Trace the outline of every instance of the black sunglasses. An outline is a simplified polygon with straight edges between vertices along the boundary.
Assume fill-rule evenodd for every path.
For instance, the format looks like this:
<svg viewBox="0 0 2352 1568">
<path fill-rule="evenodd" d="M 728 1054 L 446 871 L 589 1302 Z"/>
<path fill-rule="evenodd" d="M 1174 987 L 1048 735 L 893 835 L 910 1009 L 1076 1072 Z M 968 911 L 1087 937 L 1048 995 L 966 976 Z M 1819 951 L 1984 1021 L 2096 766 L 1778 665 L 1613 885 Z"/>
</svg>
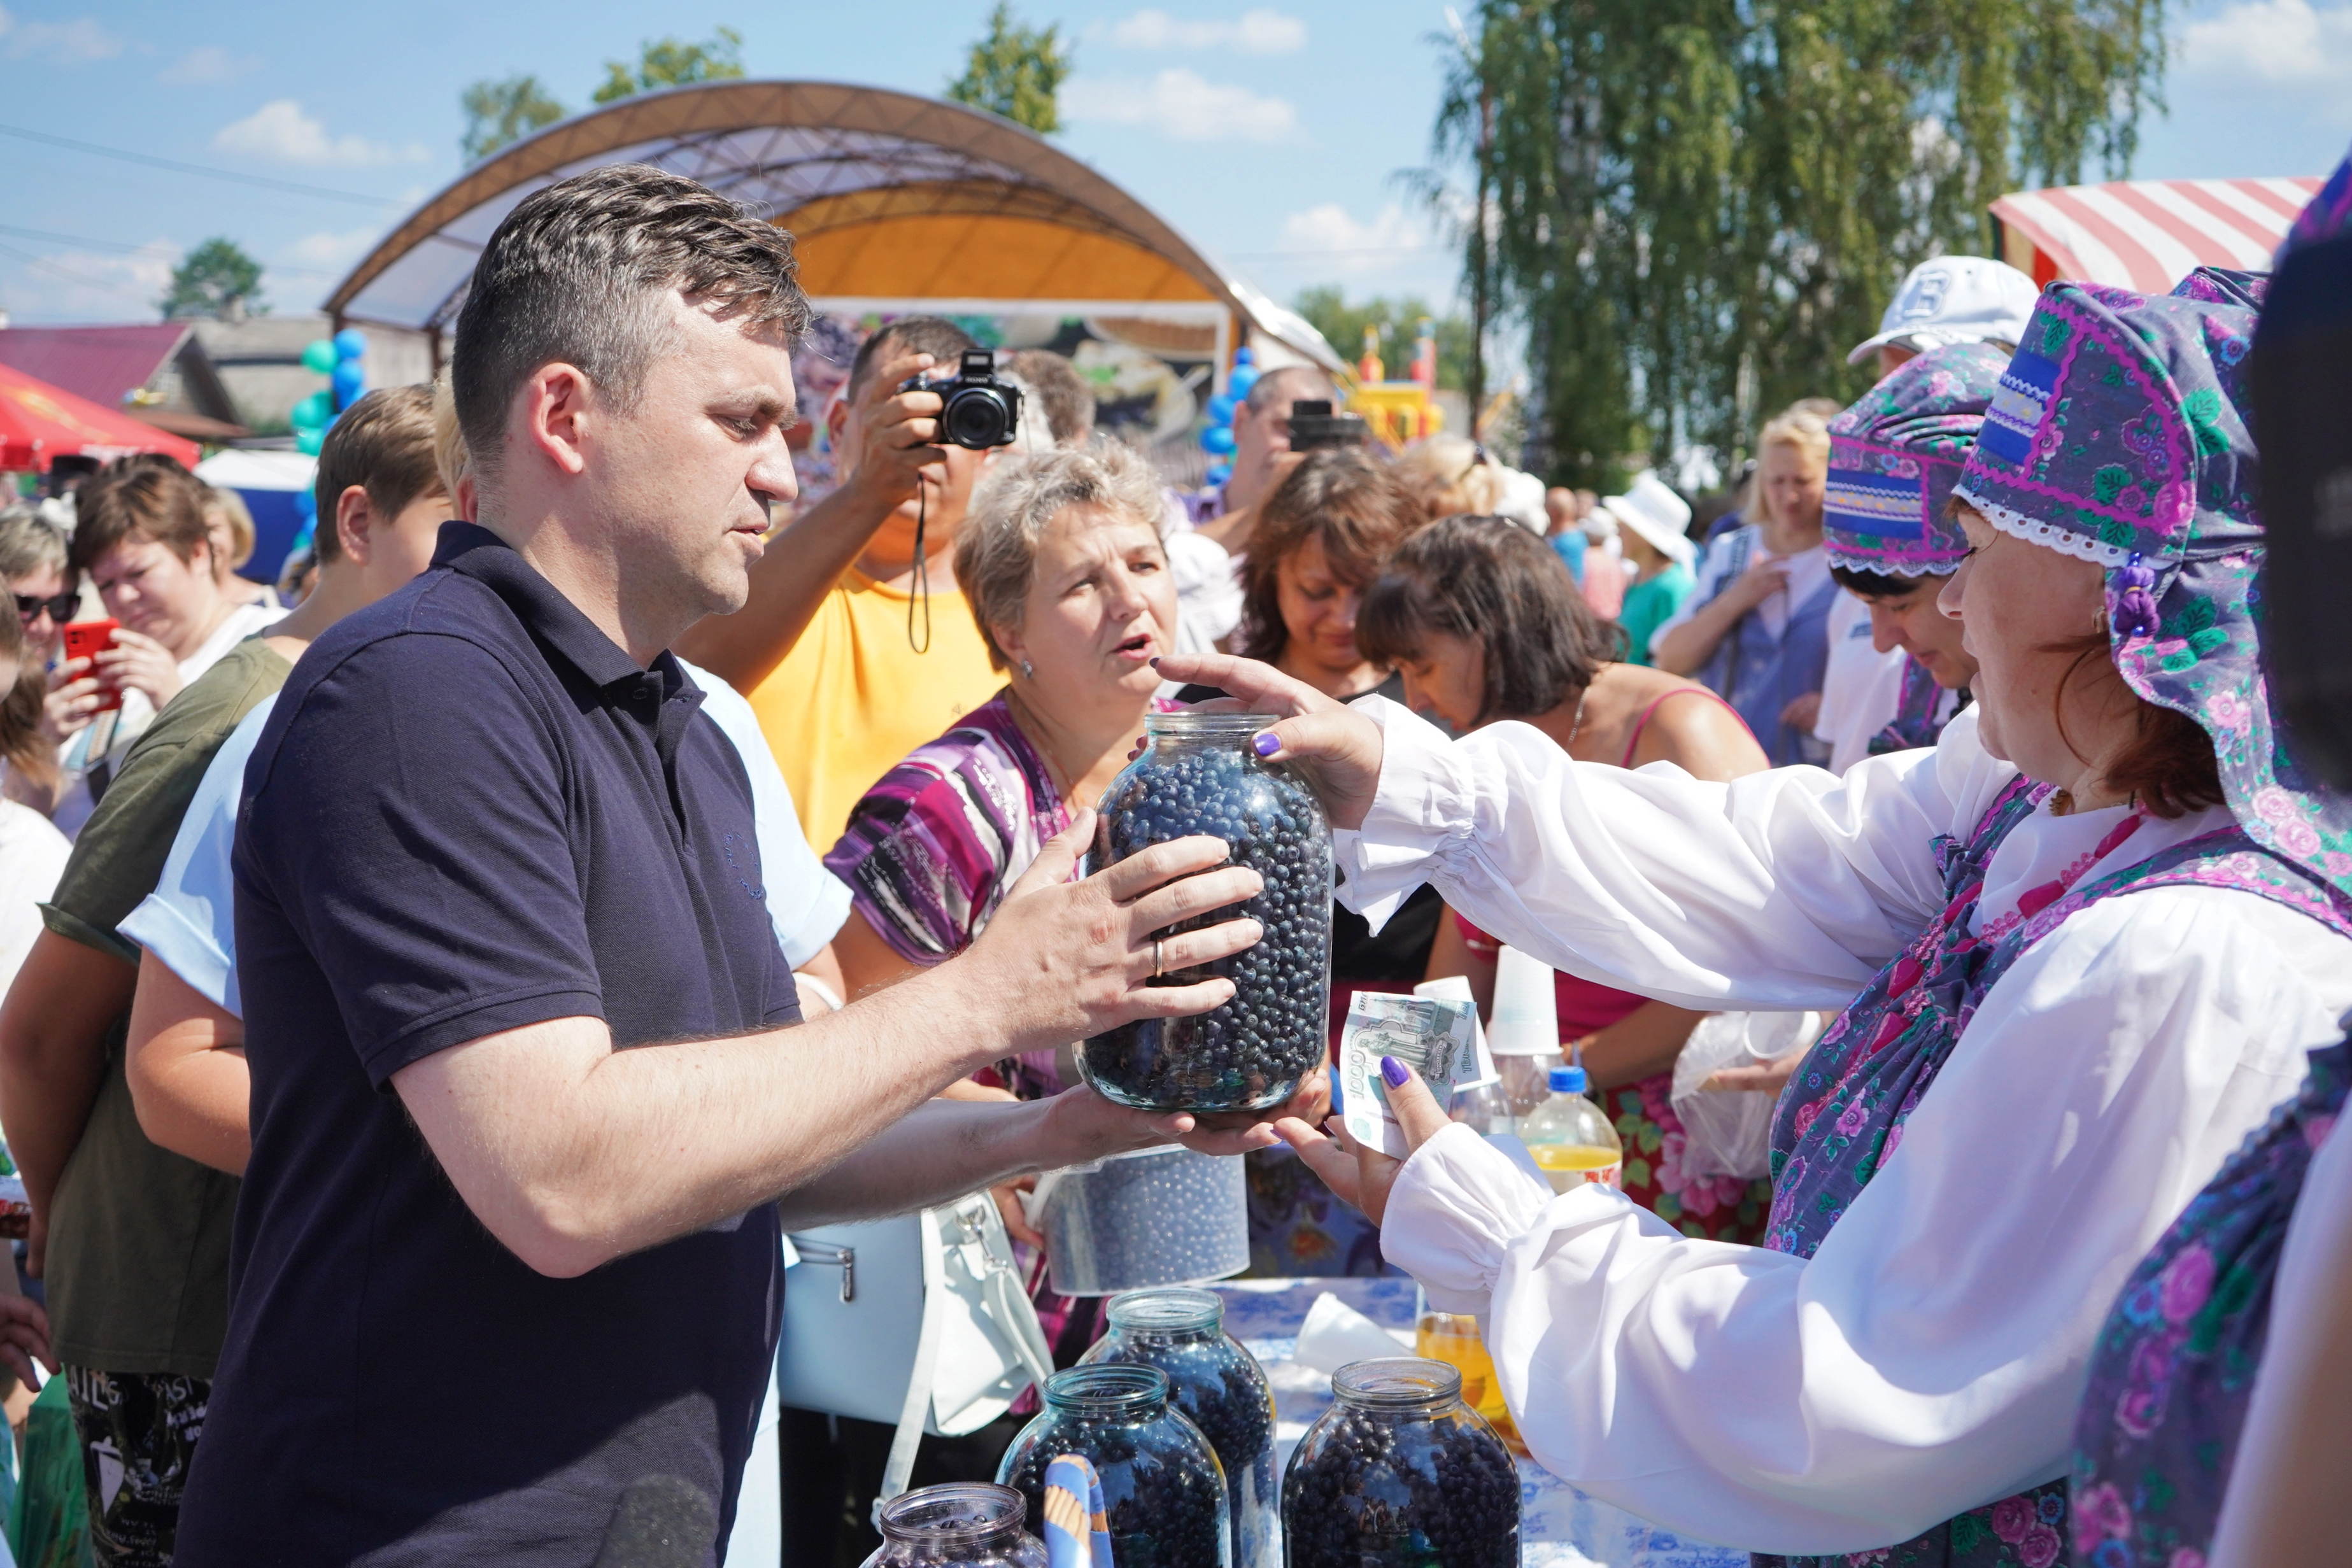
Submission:
<svg viewBox="0 0 2352 1568">
<path fill-rule="evenodd" d="M 79 605 L 79 598 L 78 591 L 68 591 L 47 597 L 30 596 L 22 594 L 13 595 L 20 619 L 29 622 L 46 609 L 53 621 L 61 624 L 70 620 Z"/>
</svg>

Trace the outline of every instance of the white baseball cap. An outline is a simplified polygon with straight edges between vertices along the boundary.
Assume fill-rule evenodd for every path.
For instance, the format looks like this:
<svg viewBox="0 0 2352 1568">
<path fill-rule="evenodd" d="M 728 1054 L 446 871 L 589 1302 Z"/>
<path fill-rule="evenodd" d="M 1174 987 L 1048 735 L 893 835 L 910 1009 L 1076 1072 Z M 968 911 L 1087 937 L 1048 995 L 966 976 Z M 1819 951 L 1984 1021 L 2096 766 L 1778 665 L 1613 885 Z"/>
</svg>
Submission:
<svg viewBox="0 0 2352 1568">
<path fill-rule="evenodd" d="M 1696 548 L 1685 533 L 1693 514 L 1690 506 L 1653 471 L 1645 471 L 1633 481 L 1625 495 L 1607 497 L 1598 504 L 1612 517 L 1669 559 L 1686 566 L 1695 559 Z"/>
<path fill-rule="evenodd" d="M 1847 363 L 1859 364 L 1882 347 L 1891 345 L 1922 351 L 1962 342 L 1995 341 L 2014 347 L 2021 340 L 2040 292 L 2029 276 L 2004 263 L 1982 257 L 1950 256 L 1932 259 L 1913 267 L 1881 319 L 1880 330 L 1851 351 Z"/>
</svg>

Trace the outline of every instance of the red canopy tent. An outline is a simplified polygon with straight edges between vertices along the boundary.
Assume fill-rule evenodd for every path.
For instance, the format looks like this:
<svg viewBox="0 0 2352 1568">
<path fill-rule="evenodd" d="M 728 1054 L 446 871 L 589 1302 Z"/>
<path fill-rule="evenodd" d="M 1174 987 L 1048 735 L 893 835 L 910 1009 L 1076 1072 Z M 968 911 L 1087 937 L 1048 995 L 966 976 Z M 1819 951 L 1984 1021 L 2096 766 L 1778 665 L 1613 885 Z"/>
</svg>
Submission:
<svg viewBox="0 0 2352 1568">
<path fill-rule="evenodd" d="M 103 461 L 142 451 L 166 454 L 192 469 L 201 455 L 197 444 L 114 410 L 110 410 L 0 363 L 0 471 L 44 471 L 59 456 L 80 455 Z"/>
<path fill-rule="evenodd" d="M 2165 293 L 2199 265 L 2265 272 L 2288 227 L 2322 183 L 2317 176 L 2255 179 L 2142 181 L 2053 188 L 2007 194 L 1990 203 L 2001 257 L 2042 285 L 2058 278 L 2125 287 L 2147 294 Z"/>
</svg>

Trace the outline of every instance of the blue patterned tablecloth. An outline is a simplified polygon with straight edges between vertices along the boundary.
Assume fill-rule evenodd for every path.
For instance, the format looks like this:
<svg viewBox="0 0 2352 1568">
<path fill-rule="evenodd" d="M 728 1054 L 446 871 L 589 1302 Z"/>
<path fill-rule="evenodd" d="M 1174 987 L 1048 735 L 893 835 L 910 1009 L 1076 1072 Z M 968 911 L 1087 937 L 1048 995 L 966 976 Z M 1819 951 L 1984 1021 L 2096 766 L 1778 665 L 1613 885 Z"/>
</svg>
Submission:
<svg viewBox="0 0 2352 1568">
<path fill-rule="evenodd" d="M 1521 1561 L 1524 1568 L 1748 1568 L 1748 1553 L 1689 1542 L 1595 1499 L 1523 1458 L 1517 1462 L 1521 1483 Z M 1226 1301 L 1225 1328 L 1273 1373 L 1294 1355 L 1299 1328 L 1317 1296 L 1328 1291 L 1399 1338 L 1402 1354 L 1411 1354 L 1417 1288 L 1410 1279 L 1331 1278 L 1324 1279 L 1229 1281 L 1214 1287 Z M 1277 1468 L 1285 1467 L 1306 1429 L 1331 1403 L 1327 1382 L 1318 1392 L 1277 1375 Z"/>
</svg>

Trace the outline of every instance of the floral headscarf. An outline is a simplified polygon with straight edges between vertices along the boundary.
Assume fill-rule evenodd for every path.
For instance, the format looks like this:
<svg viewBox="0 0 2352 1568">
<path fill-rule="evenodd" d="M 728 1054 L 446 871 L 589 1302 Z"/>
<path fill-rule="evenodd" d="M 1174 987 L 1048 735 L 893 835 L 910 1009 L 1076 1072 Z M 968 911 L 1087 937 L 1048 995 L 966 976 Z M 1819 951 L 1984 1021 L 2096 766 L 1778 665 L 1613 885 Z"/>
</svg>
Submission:
<svg viewBox="0 0 2352 1568">
<path fill-rule="evenodd" d="M 2298 767 L 2284 738 L 2262 674 L 2256 575 L 2264 547 L 2245 370 L 2256 314 L 2242 306 L 2060 282 L 2045 288 L 1954 494 L 2007 533 L 2104 566 L 2113 658 L 2127 683 L 2143 698 L 2193 717 L 2212 738 L 2229 809 L 2253 839 L 2352 895 L 2352 800 L 2324 790 Z"/>
<path fill-rule="evenodd" d="M 1832 445 L 1823 514 L 1826 548 L 1832 563 L 1854 570 L 1906 577 L 1950 574 L 1969 551 L 1964 537 L 1948 517 L 1948 501 L 2008 361 L 2007 354 L 1985 343 L 1965 343 L 1930 350 L 1906 362 L 1830 423 Z"/>
<path fill-rule="evenodd" d="M 2291 252 L 2352 230 L 2352 154 L 2347 154 L 2291 227 L 2283 249 Z"/>
</svg>

